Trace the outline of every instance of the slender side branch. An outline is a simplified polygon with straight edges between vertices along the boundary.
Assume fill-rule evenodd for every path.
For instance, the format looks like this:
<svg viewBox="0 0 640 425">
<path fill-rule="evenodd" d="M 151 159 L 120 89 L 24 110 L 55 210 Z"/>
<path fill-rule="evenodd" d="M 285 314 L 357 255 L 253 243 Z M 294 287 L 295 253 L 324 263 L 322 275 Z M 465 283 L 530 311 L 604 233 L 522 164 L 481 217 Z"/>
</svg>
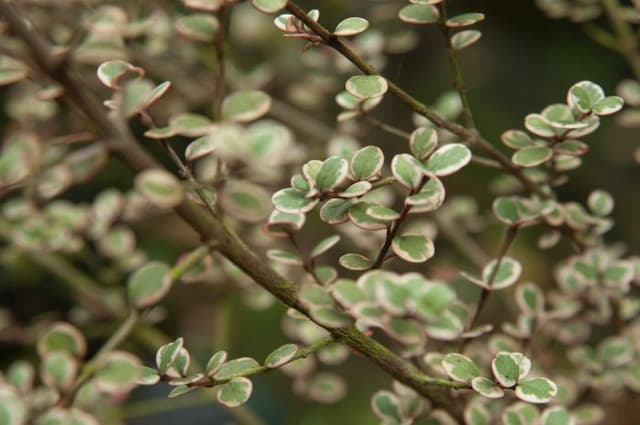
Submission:
<svg viewBox="0 0 640 425">
<path fill-rule="evenodd" d="M 486 284 L 490 287 L 495 280 L 501 264 L 510 247 L 515 239 L 518 231 L 518 226 L 511 226 L 506 229 L 504 238 L 500 246 L 497 256 L 496 263 Z M 470 320 L 468 329 L 473 329 L 480 314 L 486 302 L 491 291 L 483 287 L 478 304 Z"/>
<path fill-rule="evenodd" d="M 623 12 L 623 7 L 618 0 L 601 0 L 605 12 L 613 30 L 617 38 L 617 50 L 624 56 L 632 70 L 636 79 L 640 80 L 640 53 L 638 37 L 629 22 L 622 16 Z"/>
<path fill-rule="evenodd" d="M 461 69 L 458 58 L 458 52 L 452 45 L 450 28 L 446 24 L 448 16 L 445 0 L 440 4 L 441 16 L 439 25 L 444 36 L 449 64 L 452 76 L 453 84 L 461 99 L 463 109 L 462 113 L 465 126 L 469 129 L 476 128 L 470 104 L 468 98 L 467 89 L 463 78 Z"/>
</svg>

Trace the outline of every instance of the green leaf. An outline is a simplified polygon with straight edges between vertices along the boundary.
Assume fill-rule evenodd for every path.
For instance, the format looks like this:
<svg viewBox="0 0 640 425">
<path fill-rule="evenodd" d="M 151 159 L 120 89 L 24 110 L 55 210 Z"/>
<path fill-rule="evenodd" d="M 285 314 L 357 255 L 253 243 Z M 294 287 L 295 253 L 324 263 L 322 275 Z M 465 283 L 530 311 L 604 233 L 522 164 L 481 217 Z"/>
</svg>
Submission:
<svg viewBox="0 0 640 425">
<path fill-rule="evenodd" d="M 219 29 L 219 23 L 215 16 L 207 14 L 191 14 L 193 15 L 183 16 L 177 19 L 176 24 L 176 28 L 178 32 L 185 37 L 197 41 L 206 42 L 210 42 L 214 40 Z"/>
<path fill-rule="evenodd" d="M 176 361 L 180 352 L 183 347 L 184 339 L 181 337 L 170 343 L 164 345 L 159 348 L 156 352 L 156 357 L 155 359 L 157 368 L 161 374 L 165 374 L 169 369 Z"/>
<path fill-rule="evenodd" d="M 525 118 L 525 127 L 532 133 L 538 136 L 550 138 L 555 136 L 555 131 L 549 122 L 546 118 L 539 114 L 528 114 Z"/>
<path fill-rule="evenodd" d="M 24 360 L 18 360 L 11 364 L 6 373 L 6 377 L 9 384 L 15 388 L 20 394 L 27 394 L 32 390 L 35 377 L 35 369 L 32 364 Z"/>
<path fill-rule="evenodd" d="M 130 74 L 137 78 L 144 75 L 144 71 L 142 68 L 136 67 L 125 61 L 121 60 L 114 60 L 101 63 L 97 70 L 97 76 L 101 83 L 112 89 L 119 89 L 119 80 L 128 74 Z"/>
<path fill-rule="evenodd" d="M 617 337 L 609 337 L 603 340 L 598 346 L 598 350 L 597 350 L 599 359 L 606 365 L 610 367 L 619 367 L 629 363 L 633 360 L 633 349 L 629 341 L 623 337 Z"/>
<path fill-rule="evenodd" d="M 179 386 L 192 384 L 197 382 L 202 381 L 205 376 L 205 375 L 201 373 L 197 373 L 195 374 L 178 378 L 174 378 L 169 381 L 168 382 L 169 385 L 175 386 Z"/>
<path fill-rule="evenodd" d="M 179 205 L 182 201 L 184 196 L 184 192 L 180 181 L 171 174 L 163 170 L 157 169 L 148 169 L 137 175 L 135 181 L 135 185 L 138 191 L 150 202 L 156 206 L 162 208 L 171 208 Z"/>
<path fill-rule="evenodd" d="M 417 189 L 421 182 L 423 177 L 421 170 L 421 165 L 417 159 L 408 154 L 398 154 L 392 159 L 391 166 L 392 173 L 399 183 L 412 190 Z"/>
<path fill-rule="evenodd" d="M 341 305 L 348 308 L 358 303 L 365 301 L 367 298 L 364 292 L 354 281 L 347 279 L 339 279 L 330 287 L 331 294 L 336 301 Z"/>
<path fill-rule="evenodd" d="M 613 211 L 614 205 L 614 200 L 610 193 L 602 190 L 595 190 L 589 195 L 588 199 L 588 203 L 589 207 L 593 213 L 599 216 L 603 217 L 609 215 Z"/>
<path fill-rule="evenodd" d="M 397 277 L 391 274 L 384 274 L 385 278 L 378 282 L 378 284 L 375 289 L 375 294 L 380 306 L 395 315 L 401 315 L 406 311 L 409 298 L 411 294 L 406 286 L 402 285 L 398 280 Z"/>
<path fill-rule="evenodd" d="M 220 197 L 220 204 L 227 213 L 239 220 L 253 223 L 262 221 L 269 215 L 271 208 L 271 203 L 270 194 L 261 186 L 245 180 L 228 179 L 225 184 Z"/>
<path fill-rule="evenodd" d="M 319 215 L 321 220 L 326 223 L 334 225 L 343 223 L 349 220 L 348 212 L 353 202 L 351 199 L 340 199 L 334 198 L 325 203 L 320 210 Z"/>
<path fill-rule="evenodd" d="M 315 321 L 322 326 L 327 327 L 340 327 L 347 326 L 353 321 L 347 314 L 337 310 L 333 307 L 312 307 L 310 310 L 310 314 L 314 321 Z"/>
<path fill-rule="evenodd" d="M 599 101 L 593 105 L 592 109 L 594 113 L 600 116 L 610 115 L 615 113 L 622 109 L 624 105 L 624 101 L 621 97 L 615 96 L 609 96 Z"/>
<path fill-rule="evenodd" d="M 185 157 L 189 163 L 191 162 L 204 157 L 212 153 L 216 149 L 217 145 L 215 138 L 210 135 L 205 135 L 195 140 L 189 144 L 185 150 Z M 148 132 L 144 134 L 147 135 Z M 171 130 L 170 128 L 167 129 Z"/>
<path fill-rule="evenodd" d="M 576 423 L 565 407 L 561 406 L 554 406 L 546 409 L 543 413 L 541 419 L 541 425 L 573 425 Z"/>
<path fill-rule="evenodd" d="M 205 116 L 192 113 L 182 113 L 171 118 L 169 122 L 169 127 L 173 129 L 178 134 L 188 137 L 200 137 L 206 135 L 211 131 L 213 124 L 214 123 Z"/>
<path fill-rule="evenodd" d="M 72 408 L 69 412 L 70 420 L 72 425 L 98 425 L 99 423 L 97 419 L 92 415 L 76 408 Z"/>
<path fill-rule="evenodd" d="M 349 17 L 339 23 L 336 27 L 334 31 L 334 35 L 341 37 L 353 36 L 361 33 L 367 30 L 369 23 L 366 19 L 358 17 Z"/>
<path fill-rule="evenodd" d="M 298 255 L 294 253 L 285 250 L 279 249 L 269 249 L 267 252 L 267 257 L 272 260 L 281 264 L 293 266 L 302 266 L 303 262 L 302 258 Z"/>
<path fill-rule="evenodd" d="M 118 105 L 125 117 L 131 117 L 148 108 L 148 101 L 153 93 L 154 85 L 149 79 L 137 79 L 135 80 L 127 81 L 124 86 L 124 95 L 122 103 Z"/>
<path fill-rule="evenodd" d="M 248 372 L 260 367 L 259 363 L 252 358 L 246 357 L 242 357 L 229 361 L 221 366 L 217 372 L 214 376 L 214 380 L 220 381 L 229 379 L 241 376 Z"/>
<path fill-rule="evenodd" d="M 375 219 L 387 222 L 390 221 L 394 221 L 400 218 L 400 214 L 394 210 L 389 208 L 378 205 L 374 205 L 367 208 L 366 214 L 374 218 Z"/>
<path fill-rule="evenodd" d="M 168 398 L 176 398 L 186 394 L 194 390 L 198 389 L 199 388 L 195 386 L 191 386 L 183 385 L 182 386 L 178 386 L 171 390 L 169 394 L 168 393 Z"/>
<path fill-rule="evenodd" d="M 337 195 L 343 198 L 357 198 L 362 196 L 369 192 L 372 188 L 372 184 L 367 181 L 357 181 L 349 186 Z"/>
<path fill-rule="evenodd" d="M 56 351 L 61 351 L 66 352 L 78 358 L 84 357 L 87 348 L 85 338 L 79 330 L 70 324 L 63 322 L 55 322 L 49 329 L 38 341 L 37 346 L 38 354 L 42 357 L 49 353 Z"/>
<path fill-rule="evenodd" d="M 446 355 L 442 362 L 442 366 L 449 377 L 456 381 L 466 383 L 470 383 L 472 379 L 480 375 L 480 370 L 473 360 L 463 355 L 456 353 L 453 353 Z"/>
<path fill-rule="evenodd" d="M 142 365 L 139 359 L 135 356 L 129 353 L 122 351 L 114 351 L 106 355 L 96 375 L 96 382 L 99 389 L 109 394 L 121 394 L 126 393 L 136 387 L 142 372 Z"/>
<path fill-rule="evenodd" d="M 287 344 L 278 348 L 269 354 L 264 361 L 264 365 L 269 368 L 276 368 L 281 366 L 287 363 L 292 359 L 293 359 L 298 351 L 297 345 L 293 344 Z"/>
<path fill-rule="evenodd" d="M 458 15 L 451 18 L 446 21 L 446 26 L 452 28 L 458 28 L 470 26 L 475 24 L 485 19 L 485 15 L 482 13 L 463 13 L 465 14 Z"/>
<path fill-rule="evenodd" d="M 499 221 L 509 226 L 515 226 L 535 217 L 528 214 L 519 198 L 513 197 L 499 197 L 494 200 L 492 207 L 494 213 Z"/>
<path fill-rule="evenodd" d="M 150 262 L 139 269 L 131 275 L 127 283 L 127 294 L 130 303 L 138 309 L 142 309 L 147 308 L 159 302 L 168 293 L 171 288 L 170 268 L 166 264 L 159 262 Z"/>
<path fill-rule="evenodd" d="M 445 310 L 441 315 L 433 319 L 426 327 L 427 335 L 434 339 L 446 341 L 452 341 L 458 339 L 464 330 L 464 325 L 460 317 L 456 315 L 449 310 Z"/>
<path fill-rule="evenodd" d="M 556 395 L 558 390 L 556 384 L 552 381 L 546 378 L 540 377 L 530 378 L 520 381 L 515 389 L 515 393 L 518 398 L 529 403 L 547 403 Z"/>
<path fill-rule="evenodd" d="M 266 13 L 274 13 L 284 9 L 287 3 L 287 0 L 253 0 L 252 2 L 254 6 L 259 10 Z"/>
<path fill-rule="evenodd" d="M 364 256 L 359 254 L 350 253 L 343 255 L 339 258 L 339 262 L 341 266 L 350 270 L 365 270 L 369 269 L 372 264 L 371 260 Z"/>
<path fill-rule="evenodd" d="M 402 8 L 399 13 L 399 18 L 403 21 L 412 24 L 429 24 L 438 22 L 440 15 L 438 9 L 430 5 L 416 4 L 412 4 Z"/>
<path fill-rule="evenodd" d="M 291 214 L 300 213 L 305 213 L 310 211 L 318 204 L 319 200 L 316 198 L 307 198 L 305 194 L 294 189 L 286 188 L 275 193 L 272 198 L 272 202 L 275 208 L 282 212 Z"/>
<path fill-rule="evenodd" d="M 504 390 L 493 381 L 485 377 L 476 377 L 472 379 L 471 384 L 473 390 L 484 396 L 488 398 L 500 398 L 504 396 Z"/>
<path fill-rule="evenodd" d="M 217 396 L 217 400 L 224 405 L 232 408 L 237 407 L 247 402 L 251 395 L 253 387 L 252 381 L 243 377 L 238 378 L 234 378 L 220 387 Z"/>
<path fill-rule="evenodd" d="M 461 50 L 472 45 L 480 39 L 482 35 L 481 31 L 475 30 L 464 30 L 454 34 L 451 38 L 451 44 L 454 50 Z"/>
<path fill-rule="evenodd" d="M 371 400 L 372 411 L 381 419 L 385 421 L 394 421 L 390 423 L 399 423 L 402 421 L 401 404 L 397 396 L 389 391 L 383 390 L 375 393 Z"/>
<path fill-rule="evenodd" d="M 25 79 L 29 74 L 28 70 L 24 69 L 11 69 L 5 68 L 0 70 L 0 87 L 3 86 L 10 85 Z"/>
<path fill-rule="evenodd" d="M 503 257 L 500 262 L 498 270 L 492 282 L 490 281 L 497 263 L 496 259 L 493 260 L 484 267 L 482 277 L 487 289 L 496 290 L 506 288 L 516 283 L 522 272 L 522 266 L 518 261 L 510 257 Z"/>
<path fill-rule="evenodd" d="M 534 142 L 531 138 L 526 132 L 519 130 L 508 130 L 502 134 L 501 139 L 504 144 L 509 147 L 513 149 L 520 149 L 532 146 Z"/>
<path fill-rule="evenodd" d="M 534 167 L 542 164 L 550 159 L 553 154 L 553 150 L 546 146 L 532 146 L 519 149 L 512 157 L 512 162 L 517 165 L 523 167 Z"/>
<path fill-rule="evenodd" d="M 322 162 L 322 164 L 315 178 L 316 187 L 319 192 L 326 192 L 331 190 L 343 183 L 346 178 L 347 178 L 349 170 L 349 163 L 343 158 L 336 156 L 332 156 Z"/>
<path fill-rule="evenodd" d="M 388 88 L 387 80 L 380 76 L 374 75 L 359 75 L 351 77 L 347 81 L 345 87 L 348 92 L 354 96 L 361 99 L 366 99 L 378 97 L 383 95 L 387 92 Z"/>
<path fill-rule="evenodd" d="M 226 97 L 222 104 L 222 115 L 225 120 L 235 122 L 249 122 L 257 119 L 264 115 L 270 110 L 272 101 L 269 95 L 261 91 L 255 90 L 246 90 L 244 91 L 238 91 Z"/>
<path fill-rule="evenodd" d="M 308 395 L 311 400 L 313 400 L 324 403 L 334 403 L 345 397 L 347 390 L 346 385 L 343 378 L 339 375 L 327 372 L 321 372 L 312 377 L 308 385 Z"/>
<path fill-rule="evenodd" d="M 444 314 L 446 308 L 455 300 L 456 296 L 455 292 L 446 284 L 439 282 L 428 282 L 420 281 L 420 290 L 419 295 L 412 297 L 411 301 L 414 305 L 414 309 L 419 316 L 423 317 L 428 321 L 436 319 Z"/>
<path fill-rule="evenodd" d="M 413 263 L 421 263 L 426 261 L 434 255 L 435 251 L 433 242 L 423 235 L 415 234 L 412 235 L 406 234 L 393 239 L 391 247 L 394 253 L 403 260 Z"/>
<path fill-rule="evenodd" d="M 520 376 L 520 371 L 519 364 L 516 357 L 511 354 L 513 353 L 505 352 L 499 352 L 492 361 L 492 370 L 495 377 L 498 382 L 502 387 L 509 388 L 515 386 Z"/>
<path fill-rule="evenodd" d="M 217 372 L 227 359 L 227 351 L 218 351 L 211 356 L 207 363 L 206 368 L 206 372 L 207 376 L 213 376 Z"/>
<path fill-rule="evenodd" d="M 582 81 L 573 85 L 569 90 L 567 96 L 567 102 L 570 106 L 575 108 L 582 113 L 587 113 L 591 111 L 592 107 L 605 98 L 604 90 L 598 85 L 589 81 Z"/>
<path fill-rule="evenodd" d="M 407 197 L 405 201 L 407 205 L 411 205 L 412 207 L 409 213 L 424 213 L 436 210 L 441 207 L 444 202 L 446 194 L 445 189 L 440 179 L 434 176 L 432 176 L 417 194 Z"/>
<path fill-rule="evenodd" d="M 415 130 L 410 137 L 410 150 L 415 157 L 420 160 L 424 160 L 435 150 L 438 145 L 438 134 L 435 128 L 429 127 L 422 127 Z"/>
<path fill-rule="evenodd" d="M 536 284 L 528 282 L 517 287 L 515 293 L 516 302 L 524 314 L 535 317 L 544 311 L 544 295 L 540 289 Z"/>
<path fill-rule="evenodd" d="M 299 231 L 303 226 L 306 220 L 306 216 L 301 213 L 285 213 L 274 209 L 265 225 L 265 231 L 269 234 L 281 237 L 286 237 L 287 233 Z"/>
<path fill-rule="evenodd" d="M 140 375 L 137 381 L 137 385 L 154 385 L 160 381 L 160 377 L 156 369 L 144 366 L 140 367 Z"/>
<path fill-rule="evenodd" d="M 310 259 L 316 258 L 330 250 L 333 247 L 342 239 L 338 235 L 334 235 L 326 238 L 316 245 L 310 253 L 309 256 Z"/>
<path fill-rule="evenodd" d="M 467 147 L 461 144 L 452 143 L 443 146 L 436 150 L 430 157 L 425 165 L 425 169 L 429 174 L 433 174 L 437 176 L 445 176 L 450 175 L 458 171 L 470 162 L 471 158 L 471 152 Z"/>
<path fill-rule="evenodd" d="M 352 157 L 350 165 L 350 170 L 352 177 L 356 180 L 369 180 L 378 176 L 384 164 L 384 155 L 381 149 L 376 146 L 367 146 L 357 151 Z"/>
<path fill-rule="evenodd" d="M 181 347 L 172 366 L 171 366 L 167 372 L 167 374 L 173 378 L 183 378 L 187 376 L 190 363 L 190 354 L 185 347 Z"/>
<path fill-rule="evenodd" d="M 78 363 L 69 353 L 62 351 L 55 351 L 45 355 L 40 365 L 41 371 L 41 378 L 45 385 L 64 391 L 69 389 L 72 386 L 78 371 Z"/>
<path fill-rule="evenodd" d="M 489 411 L 482 403 L 478 402 L 472 402 L 467 404 L 464 413 L 464 417 L 466 425 L 490 425 L 491 421 L 491 415 Z"/>
<path fill-rule="evenodd" d="M 386 229 L 387 223 L 372 217 L 367 214 L 367 210 L 373 205 L 367 202 L 358 202 L 351 205 L 348 211 L 349 218 L 353 224 L 363 229 L 372 231 Z"/>
</svg>

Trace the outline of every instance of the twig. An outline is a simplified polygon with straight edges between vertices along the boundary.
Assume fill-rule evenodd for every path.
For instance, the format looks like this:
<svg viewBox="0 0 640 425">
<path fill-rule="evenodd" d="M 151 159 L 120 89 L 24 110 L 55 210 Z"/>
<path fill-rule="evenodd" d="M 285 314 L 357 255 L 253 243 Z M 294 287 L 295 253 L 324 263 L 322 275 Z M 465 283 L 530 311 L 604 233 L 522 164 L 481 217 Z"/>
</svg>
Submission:
<svg viewBox="0 0 640 425">
<path fill-rule="evenodd" d="M 500 246 L 497 256 L 496 262 L 491 274 L 485 286 L 491 287 L 494 282 L 499 270 L 501 264 L 505 256 L 516 237 L 518 230 L 518 226 L 511 226 L 506 229 L 504 238 Z M 469 321 L 468 330 L 473 329 L 480 314 L 486 302 L 491 291 L 486 288 L 483 288 L 476 308 Z"/>
<path fill-rule="evenodd" d="M 453 84 L 460 98 L 463 108 L 462 114 L 466 127 L 470 129 L 475 128 L 475 124 L 469 101 L 467 92 L 458 58 L 458 52 L 452 45 L 450 28 L 446 24 L 448 16 L 445 0 L 440 5 L 441 16 L 439 25 L 443 34 L 445 41 L 448 59 L 452 76 Z"/>
<path fill-rule="evenodd" d="M 363 114 L 363 119 L 372 126 L 376 128 L 380 129 L 390 134 L 398 137 L 402 139 L 407 140 L 411 137 L 411 134 L 405 131 L 385 123 L 373 117 L 366 113 Z"/>
<path fill-rule="evenodd" d="M 436 213 L 433 217 L 437 225 L 439 230 L 443 233 L 446 238 L 454 244 L 458 251 L 468 258 L 476 267 L 481 268 L 489 262 L 490 258 L 478 244 L 456 225 L 448 220 L 441 218 Z"/>
<path fill-rule="evenodd" d="M 640 80 L 640 52 L 638 39 L 631 25 L 625 19 L 622 15 L 623 11 L 623 7 L 618 0 L 601 0 L 604 10 L 614 32 L 618 38 L 617 43 L 618 47 L 617 50 L 624 56 L 632 70 L 636 79 Z"/>
<path fill-rule="evenodd" d="M 225 97 L 226 85 L 226 42 L 229 20 L 230 22 L 231 11 L 231 7 L 224 7 L 217 15 L 219 23 L 219 27 L 214 40 L 214 45 L 217 61 L 217 65 L 215 77 L 215 93 L 213 105 L 213 114 L 215 119 L 220 120 L 222 117 L 222 103 Z"/>
</svg>

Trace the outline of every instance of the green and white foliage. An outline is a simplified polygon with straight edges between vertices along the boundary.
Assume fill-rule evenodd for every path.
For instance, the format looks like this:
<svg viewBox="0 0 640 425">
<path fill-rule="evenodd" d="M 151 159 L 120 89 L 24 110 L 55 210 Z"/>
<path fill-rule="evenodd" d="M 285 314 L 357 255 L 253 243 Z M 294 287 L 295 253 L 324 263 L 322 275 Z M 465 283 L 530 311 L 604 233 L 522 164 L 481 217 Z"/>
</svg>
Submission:
<svg viewBox="0 0 640 425">
<path fill-rule="evenodd" d="M 93 425 L 125 421 L 131 392 L 140 385 L 164 385 L 171 400 L 198 390 L 204 399 L 233 409 L 247 404 L 263 373 L 282 373 L 291 380 L 291 396 L 322 403 L 337 403 L 354 385 L 338 366 L 356 352 L 395 379 L 387 389 L 370 388 L 372 414 L 384 425 L 490 425 L 597 425 L 616 399 L 640 391 L 640 259 L 609 234 L 616 216 L 628 217 L 627 205 L 603 179 L 580 199 L 570 199 L 571 190 L 556 190 L 569 182 L 569 172 L 589 162 L 588 152 L 603 152 L 593 133 L 614 120 L 624 127 L 640 127 L 640 81 L 622 80 L 614 96 L 592 81 L 579 81 L 539 112 L 525 115 L 522 128 L 504 130 L 497 148 L 472 106 L 487 107 L 464 82 L 466 49 L 482 40 L 483 57 L 490 58 L 495 37 L 482 38 L 481 28 L 492 26 L 492 17 L 442 0 L 408 0 L 396 5 L 377 4 L 360 10 L 362 16 L 335 16 L 345 6 L 336 1 L 325 26 L 325 1 L 306 13 L 294 0 L 184 0 L 154 4 L 153 11 L 123 3 L 63 8 L 32 2 L 14 10 L 30 19 L 0 19 L 3 132 L 0 160 L 0 261 L 11 283 L 4 290 L 40 294 L 39 280 L 67 284 L 30 316 L 4 305 L 0 311 L 0 332 L 12 346 L 0 379 L 0 425 L 49 424 Z M 585 31 L 635 64 L 639 2 L 623 6 L 591 0 L 536 0 L 547 15 L 583 23 Z M 194 317 L 215 301 L 206 319 L 222 342 L 228 340 L 224 329 L 245 331 L 243 306 L 251 307 L 257 333 L 264 310 L 283 300 L 282 336 L 265 351 L 238 353 L 234 345 L 203 355 L 201 341 L 189 351 L 184 340 L 203 339 Z M 401 68 L 386 67 L 393 55 L 408 60 L 431 26 L 440 31 L 453 74 L 453 87 L 432 88 L 441 78 L 426 78 L 424 90 L 443 94 L 425 105 L 406 86 Z M 487 196 L 469 191 L 469 177 L 467 165 L 490 168 Z M 497 254 L 488 248 L 503 230 L 507 235 Z M 21 24 L 34 36 L 43 30 L 42 45 L 21 34 Z M 186 246 L 190 250 L 173 261 L 167 259 Z M 606 128 L 602 134 L 616 140 L 620 134 Z M 525 245 L 535 238 L 543 254 Z M 156 359 L 143 357 L 152 343 Z M 192 307 L 190 294 L 204 294 Z M 64 308 L 47 310 L 64 298 Z M 498 305 L 500 315 L 484 311 Z M 118 169 L 120 159 L 132 170 Z M 611 20 L 611 31 L 599 28 Z"/>
<path fill-rule="evenodd" d="M 503 144 L 516 151 L 512 157 L 513 164 L 519 167 L 526 168 L 543 167 L 551 178 L 557 178 L 558 174 L 575 169 L 581 165 L 581 157 L 588 152 L 588 145 L 580 140 L 596 131 L 600 125 L 600 117 L 616 113 L 623 107 L 624 102 L 622 98 L 617 96 L 606 96 L 602 88 L 595 83 L 588 81 L 582 81 L 575 84 L 568 90 L 566 104 L 556 103 L 549 105 L 540 112 L 527 115 L 524 121 L 524 125 L 528 133 L 521 130 L 509 130 L 502 134 Z"/>
</svg>

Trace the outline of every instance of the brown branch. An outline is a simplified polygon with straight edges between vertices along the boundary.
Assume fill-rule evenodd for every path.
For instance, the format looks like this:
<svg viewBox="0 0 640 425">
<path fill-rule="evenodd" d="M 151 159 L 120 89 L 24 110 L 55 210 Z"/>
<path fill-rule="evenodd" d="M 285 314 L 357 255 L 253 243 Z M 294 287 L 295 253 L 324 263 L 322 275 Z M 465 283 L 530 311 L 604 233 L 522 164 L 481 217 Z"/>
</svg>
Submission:
<svg viewBox="0 0 640 425">
<path fill-rule="evenodd" d="M 55 80 L 64 88 L 66 98 L 88 116 L 108 139 L 117 141 L 108 145 L 116 155 L 133 171 L 138 172 L 152 168 L 161 168 L 157 161 L 141 148 L 127 129 L 114 123 L 93 96 L 68 71 L 65 67 L 58 66 L 51 58 L 47 45 L 32 29 L 28 27 L 16 8 L 5 0 L 0 0 L 0 13 L 7 21 L 18 36 L 28 45 L 35 60 L 41 70 Z M 286 305 L 304 314 L 311 319 L 308 308 L 299 300 L 297 293 L 300 286 L 280 275 L 270 267 L 240 239 L 238 235 L 220 220 L 210 215 L 200 207 L 187 199 L 174 209 L 206 242 L 213 241 L 220 253 L 264 288 Z M 449 404 L 450 397 L 445 388 L 460 389 L 469 387 L 464 384 L 426 375 L 409 362 L 405 360 L 374 339 L 362 333 L 353 325 L 335 328 L 323 326 L 337 341 L 347 345 L 357 352 L 368 358 L 401 383 L 411 387 L 424 396 Z"/>
</svg>

